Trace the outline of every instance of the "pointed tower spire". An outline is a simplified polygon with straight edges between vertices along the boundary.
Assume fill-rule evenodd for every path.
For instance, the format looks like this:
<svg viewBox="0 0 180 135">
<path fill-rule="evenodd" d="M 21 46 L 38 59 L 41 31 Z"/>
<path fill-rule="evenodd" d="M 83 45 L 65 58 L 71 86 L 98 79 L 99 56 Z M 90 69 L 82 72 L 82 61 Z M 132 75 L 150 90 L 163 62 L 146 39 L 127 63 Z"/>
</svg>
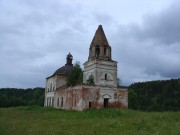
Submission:
<svg viewBox="0 0 180 135">
<path fill-rule="evenodd" d="M 102 25 L 99 25 L 97 30 L 96 31 L 92 41 L 90 45 L 89 52 L 89 58 L 88 58 L 89 60 L 98 59 L 111 60 L 111 48 L 108 42 L 103 29 Z"/>
<path fill-rule="evenodd" d="M 90 47 L 95 46 L 98 44 L 102 46 L 109 46 L 109 44 L 105 35 L 102 25 L 99 25 L 97 30 L 96 31 L 92 41 Z"/>
</svg>

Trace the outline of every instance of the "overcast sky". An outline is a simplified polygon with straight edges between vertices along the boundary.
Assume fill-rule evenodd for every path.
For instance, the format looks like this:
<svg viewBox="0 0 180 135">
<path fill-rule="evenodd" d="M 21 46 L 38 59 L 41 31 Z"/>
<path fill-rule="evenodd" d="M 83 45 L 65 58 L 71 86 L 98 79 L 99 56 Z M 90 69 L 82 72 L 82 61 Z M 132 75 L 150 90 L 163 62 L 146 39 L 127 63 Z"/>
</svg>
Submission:
<svg viewBox="0 0 180 135">
<path fill-rule="evenodd" d="M 120 79 L 122 85 L 129 85 L 134 82 L 178 78 L 180 77 L 180 0 L 125 0 L 66 0 L 0 0 L 0 88 L 5 87 L 27 88 L 40 87 L 45 87 L 45 78 L 53 74 L 54 71 L 65 64 L 66 60 L 66 56 L 70 51 L 74 58 L 73 63 L 79 61 L 83 67 L 83 63 L 87 61 L 89 46 L 99 24 L 102 24 L 107 38 L 112 48 L 112 56 L 113 60 L 118 61 L 118 76 Z"/>
</svg>

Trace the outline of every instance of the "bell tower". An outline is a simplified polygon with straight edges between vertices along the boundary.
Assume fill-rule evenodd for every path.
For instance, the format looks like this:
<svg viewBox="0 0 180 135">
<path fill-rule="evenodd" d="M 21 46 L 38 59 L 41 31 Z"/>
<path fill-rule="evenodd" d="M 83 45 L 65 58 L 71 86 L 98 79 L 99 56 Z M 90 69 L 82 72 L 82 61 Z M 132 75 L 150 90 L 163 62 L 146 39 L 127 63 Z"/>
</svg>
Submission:
<svg viewBox="0 0 180 135">
<path fill-rule="evenodd" d="M 83 81 L 85 84 L 91 74 L 92 76 L 93 74 L 95 86 L 96 85 L 101 86 L 103 86 L 117 87 L 117 62 L 112 60 L 111 53 L 111 47 L 108 42 L 103 29 L 102 25 L 99 25 L 97 30 L 96 31 L 92 41 L 90 45 L 88 61 L 84 63 Z"/>
<path fill-rule="evenodd" d="M 88 60 L 100 59 L 101 60 L 111 60 L 111 47 L 110 47 L 105 35 L 104 31 L 102 27 L 102 25 L 99 25 L 98 29 L 97 29 L 94 37 L 90 45 L 89 52 L 89 56 Z"/>
</svg>

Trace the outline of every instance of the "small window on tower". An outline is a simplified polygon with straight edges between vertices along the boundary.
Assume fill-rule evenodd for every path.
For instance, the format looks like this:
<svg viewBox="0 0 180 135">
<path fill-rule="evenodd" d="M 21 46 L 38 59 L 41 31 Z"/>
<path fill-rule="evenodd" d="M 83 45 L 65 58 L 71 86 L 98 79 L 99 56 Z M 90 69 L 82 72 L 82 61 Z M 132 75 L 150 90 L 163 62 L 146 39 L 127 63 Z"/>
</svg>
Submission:
<svg viewBox="0 0 180 135">
<path fill-rule="evenodd" d="M 107 74 L 105 74 L 105 80 L 107 80 Z"/>
<path fill-rule="evenodd" d="M 97 44 L 95 52 L 96 56 L 96 58 L 99 58 L 100 54 L 100 46 L 98 45 Z"/>
<path fill-rule="evenodd" d="M 107 56 L 107 48 L 105 46 L 104 51 L 104 56 Z"/>
</svg>

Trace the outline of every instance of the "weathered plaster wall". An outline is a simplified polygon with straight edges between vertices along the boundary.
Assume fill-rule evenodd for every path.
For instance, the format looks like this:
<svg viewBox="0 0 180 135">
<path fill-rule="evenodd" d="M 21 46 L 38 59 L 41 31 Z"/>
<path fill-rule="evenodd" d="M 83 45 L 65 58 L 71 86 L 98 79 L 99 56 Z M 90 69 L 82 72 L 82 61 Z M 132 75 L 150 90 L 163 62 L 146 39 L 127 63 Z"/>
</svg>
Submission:
<svg viewBox="0 0 180 135">
<path fill-rule="evenodd" d="M 85 83 L 87 79 L 88 79 L 91 74 L 95 77 L 94 78 L 95 85 L 108 86 L 117 87 L 117 62 L 113 61 L 107 61 L 95 59 L 96 60 L 87 61 L 89 62 L 84 63 L 83 82 Z M 105 79 L 105 74 L 107 74 L 107 79 Z"/>
<path fill-rule="evenodd" d="M 104 100 L 105 98 L 108 99 L 108 108 L 128 108 L 127 94 L 127 90 L 125 89 L 120 89 L 109 87 L 90 86 L 82 85 L 83 86 L 79 86 L 64 88 L 60 88 L 56 91 L 55 92 L 54 103 L 54 107 L 64 109 L 71 110 L 83 110 L 91 108 L 103 108 L 104 106 Z"/>
<path fill-rule="evenodd" d="M 52 76 L 46 79 L 46 84 L 45 93 L 45 97 L 44 106 L 49 106 L 53 107 L 54 105 L 54 94 L 55 96 L 54 92 L 56 89 L 62 86 L 66 85 L 66 79 L 67 77 L 63 75 L 55 75 L 53 76 Z"/>
<path fill-rule="evenodd" d="M 66 85 L 67 76 L 63 75 L 56 75 L 56 79 L 57 77 L 56 82 L 56 88 L 58 88 L 62 86 Z"/>
</svg>

